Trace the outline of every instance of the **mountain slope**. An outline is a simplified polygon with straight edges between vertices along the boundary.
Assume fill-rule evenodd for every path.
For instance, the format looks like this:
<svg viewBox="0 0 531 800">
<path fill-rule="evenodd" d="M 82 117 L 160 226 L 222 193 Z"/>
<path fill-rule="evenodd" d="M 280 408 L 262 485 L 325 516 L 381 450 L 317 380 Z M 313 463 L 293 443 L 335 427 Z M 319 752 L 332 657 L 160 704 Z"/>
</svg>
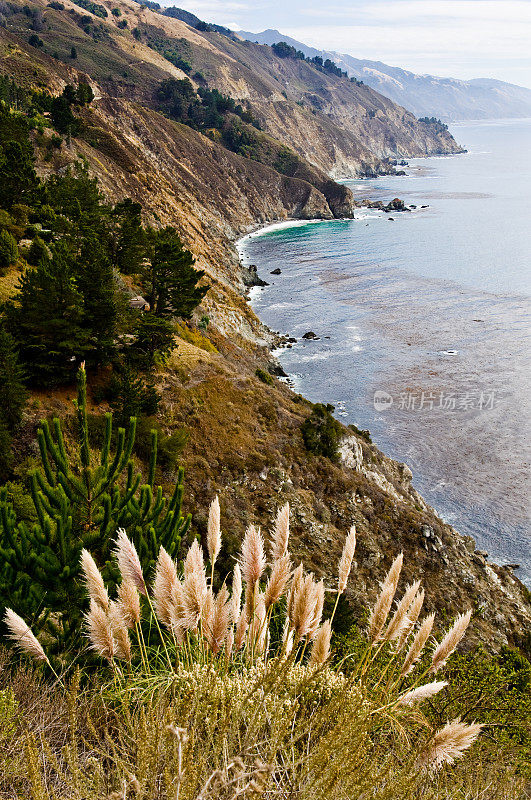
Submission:
<svg viewBox="0 0 531 800">
<path fill-rule="evenodd" d="M 523 118 L 531 116 L 531 89 L 491 79 L 462 80 L 418 74 L 377 61 L 357 59 L 350 55 L 329 51 L 321 51 L 288 37 L 276 30 L 269 29 L 260 33 L 238 31 L 238 35 L 250 41 L 269 45 L 283 40 L 310 57 L 319 56 L 331 59 L 351 76 L 355 77 L 400 105 L 410 110 L 417 116 L 434 116 L 446 121 L 472 119 L 501 118 Z"/>
<path fill-rule="evenodd" d="M 166 77 L 183 78 L 187 76 L 178 65 L 187 66 L 191 81 L 197 87 L 202 81 L 244 104 L 260 122 L 264 131 L 291 148 L 303 158 L 333 177 L 374 174 L 391 169 L 383 160 L 391 158 L 459 152 L 459 147 L 448 133 L 417 121 L 413 115 L 373 90 L 332 74 L 321 72 L 302 60 L 277 58 L 270 49 L 231 38 L 214 31 L 198 31 L 180 20 L 166 16 L 127 0 L 117 3 L 101 3 L 99 15 L 95 16 L 69 0 L 60 3 L 61 8 L 48 7 L 43 0 L 37 0 L 39 34 L 43 51 L 69 63 L 72 45 L 76 48 L 75 68 L 89 74 L 108 95 L 125 97 L 153 105 L 158 84 Z M 11 4 L 6 20 L 7 28 L 28 41 L 35 27 L 35 17 L 26 15 L 21 5 Z M 119 16 L 113 16 L 111 9 L 119 10 Z"/>
</svg>

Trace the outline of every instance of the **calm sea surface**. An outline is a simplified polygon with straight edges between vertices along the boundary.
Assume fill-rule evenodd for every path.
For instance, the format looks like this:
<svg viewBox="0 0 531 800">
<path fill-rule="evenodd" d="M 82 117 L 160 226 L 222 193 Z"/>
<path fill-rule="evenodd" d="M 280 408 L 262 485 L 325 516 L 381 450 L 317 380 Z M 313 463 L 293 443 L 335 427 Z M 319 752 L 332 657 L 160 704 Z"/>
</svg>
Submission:
<svg viewBox="0 0 531 800">
<path fill-rule="evenodd" d="M 358 198 L 389 200 L 397 196 L 418 208 L 410 213 L 384 213 L 360 210 L 355 220 L 298 224 L 247 237 L 240 246 L 244 263 L 254 263 L 270 287 L 252 290 L 252 306 L 269 327 L 297 338 L 298 343 L 278 354 L 297 391 L 314 401 L 334 403 L 339 419 L 370 430 L 374 441 L 386 454 L 407 463 L 413 471 L 415 485 L 445 520 L 471 536 L 499 563 L 520 563 L 519 577 L 531 582 L 529 446 L 531 375 L 531 120 L 454 124 L 451 132 L 469 152 L 459 156 L 410 160 L 406 176 L 347 182 Z M 310 329 L 320 338 L 317 342 L 300 339 Z M 269 274 L 277 267 L 283 271 L 278 277 Z"/>
</svg>

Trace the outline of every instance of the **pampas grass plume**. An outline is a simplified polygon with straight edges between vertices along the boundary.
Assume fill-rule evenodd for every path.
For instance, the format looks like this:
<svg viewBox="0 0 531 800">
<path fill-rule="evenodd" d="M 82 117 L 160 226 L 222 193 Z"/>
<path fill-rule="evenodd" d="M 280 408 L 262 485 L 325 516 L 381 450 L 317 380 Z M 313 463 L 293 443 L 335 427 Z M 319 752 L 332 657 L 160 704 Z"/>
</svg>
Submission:
<svg viewBox="0 0 531 800">
<path fill-rule="evenodd" d="M 401 672 L 401 677 L 406 676 L 412 670 L 414 665 L 419 659 L 422 653 L 424 647 L 429 637 L 434 624 L 435 614 L 433 613 L 425 618 L 415 636 L 406 656 Z"/>
<path fill-rule="evenodd" d="M 89 598 L 99 605 L 107 612 L 109 608 L 109 597 L 100 572 L 91 554 L 84 548 L 81 553 L 81 565 Z"/>
<path fill-rule="evenodd" d="M 9 631 L 8 635 L 22 651 L 37 661 L 44 661 L 49 663 L 48 659 L 41 645 L 29 627 L 22 618 L 11 609 L 7 607 L 4 617 L 4 622 Z"/>
<path fill-rule="evenodd" d="M 339 564 L 338 573 L 338 591 L 341 595 L 345 591 L 350 573 L 356 545 L 356 528 L 353 524 L 345 541 L 345 542 Z"/>
<path fill-rule="evenodd" d="M 139 595 L 135 585 L 128 581 L 122 581 L 118 588 L 118 597 L 121 613 L 125 623 L 128 628 L 132 628 L 140 622 L 140 616 L 141 612 Z"/>
<path fill-rule="evenodd" d="M 279 601 L 283 594 L 291 573 L 291 563 L 289 555 L 286 553 L 275 561 L 273 565 L 270 577 L 265 590 L 265 602 L 266 610 Z"/>
<path fill-rule="evenodd" d="M 160 621 L 168 628 L 171 623 L 171 616 L 172 594 L 173 587 L 178 581 L 177 571 L 174 562 L 167 552 L 164 547 L 160 547 L 157 561 L 153 586 L 153 595 L 155 610 Z"/>
<path fill-rule="evenodd" d="M 240 557 L 239 561 L 243 577 L 248 586 L 253 586 L 261 577 L 266 565 L 263 540 L 260 529 L 251 524 L 247 529 L 242 545 Z"/>
<path fill-rule="evenodd" d="M 468 749 L 478 737 L 482 726 L 476 723 L 466 724 L 457 719 L 448 723 L 434 735 L 420 758 L 421 765 L 430 770 L 438 770 L 445 764 L 451 764 L 457 759 L 463 756 L 464 751 Z"/>
<path fill-rule="evenodd" d="M 231 603 L 231 611 L 233 624 L 236 624 L 239 618 L 240 614 L 242 591 L 242 576 L 241 569 L 238 563 L 236 563 L 233 572 Z"/>
<path fill-rule="evenodd" d="M 399 698 L 398 705 L 410 705 L 416 702 L 420 702 L 424 700 L 432 697 L 448 685 L 447 681 L 441 681 L 437 682 L 434 682 L 420 686 L 407 692 Z"/>
<path fill-rule="evenodd" d="M 423 605 L 425 594 L 422 588 L 416 595 L 407 613 L 407 622 L 403 627 L 398 638 L 396 646 L 396 651 L 399 652 L 403 647 L 414 627 L 418 619 Z"/>
<path fill-rule="evenodd" d="M 104 610 L 95 602 L 91 601 L 89 612 L 85 614 L 85 621 L 87 628 L 88 636 L 91 643 L 91 648 L 101 656 L 111 661 L 115 654 L 115 643 L 110 622 Z"/>
<path fill-rule="evenodd" d="M 318 630 L 313 642 L 309 662 L 309 666 L 321 666 L 329 659 L 330 650 L 331 632 L 332 634 L 330 620 L 326 620 Z"/>
<path fill-rule="evenodd" d="M 220 508 L 218 496 L 216 496 L 210 505 L 207 532 L 207 547 L 211 564 L 213 568 L 221 547 Z"/>
<path fill-rule="evenodd" d="M 470 608 L 466 613 L 459 615 L 456 619 L 453 626 L 444 637 L 435 650 L 432 659 L 432 663 L 430 668 L 430 672 L 436 672 L 444 665 L 448 657 L 452 654 L 463 637 L 470 622 L 472 611 Z"/>
<path fill-rule="evenodd" d="M 405 592 L 397 607 L 395 612 L 388 625 L 384 633 L 383 637 L 385 641 L 393 641 L 399 638 L 404 629 L 408 627 L 410 622 L 408 612 L 417 594 L 420 587 L 420 581 L 416 581 L 415 583 L 407 587 Z"/>
<path fill-rule="evenodd" d="M 142 595 L 147 596 L 147 591 L 139 558 L 133 542 L 128 538 L 125 529 L 118 529 L 118 534 L 114 551 L 123 581 L 131 582 Z"/>
<path fill-rule="evenodd" d="M 131 662 L 131 648 L 128 631 L 122 613 L 120 604 L 115 601 L 111 601 L 108 613 L 108 618 L 111 629 L 115 647 L 115 654 L 117 658 Z"/>
<path fill-rule="evenodd" d="M 369 639 L 373 644 L 379 639 L 393 602 L 402 566 L 403 556 L 401 552 L 393 562 L 389 571 L 383 583 L 381 591 L 372 610 L 369 622 Z"/>
</svg>

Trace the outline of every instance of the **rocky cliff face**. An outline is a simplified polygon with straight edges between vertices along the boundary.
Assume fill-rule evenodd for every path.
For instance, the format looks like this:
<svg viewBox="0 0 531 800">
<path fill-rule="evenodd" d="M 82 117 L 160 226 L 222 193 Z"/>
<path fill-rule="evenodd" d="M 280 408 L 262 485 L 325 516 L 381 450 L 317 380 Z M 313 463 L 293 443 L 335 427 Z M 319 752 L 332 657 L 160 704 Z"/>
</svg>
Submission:
<svg viewBox="0 0 531 800">
<path fill-rule="evenodd" d="M 82 156 L 110 199 L 130 197 L 141 202 L 151 223 L 175 225 L 213 284 L 198 313 L 210 317 L 207 335 L 216 352 L 188 340 L 185 329 L 170 363 L 157 377 L 164 398 L 161 423 L 168 434 L 183 426 L 192 434 L 182 457 L 187 477 L 186 509 L 193 512 L 197 530 L 204 530 L 206 509 L 214 494 L 220 494 L 224 524 L 235 548 L 248 522 L 255 521 L 267 528 L 277 507 L 288 499 L 293 509 L 294 552 L 327 578 L 334 575 L 345 532 L 354 520 L 358 528 L 357 566 L 348 592 L 354 615 L 373 600 L 391 559 L 402 549 L 405 555 L 404 581 L 420 576 L 427 590 L 427 608 L 444 609 L 448 616 L 472 606 L 476 612 L 471 638 L 499 646 L 506 641 L 524 644 L 531 619 L 528 594 L 510 570 L 493 567 L 471 542 L 443 523 L 412 487 L 409 469 L 388 459 L 354 430 L 342 429 L 341 462 L 336 464 L 306 452 L 299 428 L 311 411 L 311 405 L 278 381 L 266 386 L 256 375 L 256 367 L 269 368 L 275 335 L 259 323 L 247 304 L 234 240 L 247 230 L 268 220 L 291 217 L 331 217 L 334 189 L 322 173 L 309 180 L 281 175 L 270 167 L 235 155 L 194 130 L 171 122 L 139 102 L 100 91 L 98 97 L 84 113 L 84 134 L 55 152 L 52 161 L 38 160 L 41 174 L 62 170 Z M 27 85 L 37 81 L 56 90 L 79 77 L 75 70 L 42 52 L 29 49 L 23 40 L 0 28 L 0 68 Z M 60 396 L 40 396 L 44 408 L 67 414 L 70 407 Z"/>
</svg>

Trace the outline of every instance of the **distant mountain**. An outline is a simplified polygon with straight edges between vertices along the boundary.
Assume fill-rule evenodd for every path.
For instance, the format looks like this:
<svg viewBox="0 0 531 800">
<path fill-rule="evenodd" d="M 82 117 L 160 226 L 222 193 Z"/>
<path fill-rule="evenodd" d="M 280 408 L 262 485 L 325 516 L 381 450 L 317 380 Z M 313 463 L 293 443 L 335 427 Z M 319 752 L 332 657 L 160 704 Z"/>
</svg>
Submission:
<svg viewBox="0 0 531 800">
<path fill-rule="evenodd" d="M 418 74 L 377 61 L 361 60 L 347 54 L 319 50 L 302 43 L 275 30 L 270 29 L 259 33 L 237 31 L 238 36 L 250 41 L 271 45 L 283 40 L 310 57 L 318 55 L 332 60 L 351 76 L 355 77 L 420 117 L 434 116 L 446 121 L 473 119 L 531 117 L 531 89 L 492 79 L 463 80 Z"/>
</svg>

